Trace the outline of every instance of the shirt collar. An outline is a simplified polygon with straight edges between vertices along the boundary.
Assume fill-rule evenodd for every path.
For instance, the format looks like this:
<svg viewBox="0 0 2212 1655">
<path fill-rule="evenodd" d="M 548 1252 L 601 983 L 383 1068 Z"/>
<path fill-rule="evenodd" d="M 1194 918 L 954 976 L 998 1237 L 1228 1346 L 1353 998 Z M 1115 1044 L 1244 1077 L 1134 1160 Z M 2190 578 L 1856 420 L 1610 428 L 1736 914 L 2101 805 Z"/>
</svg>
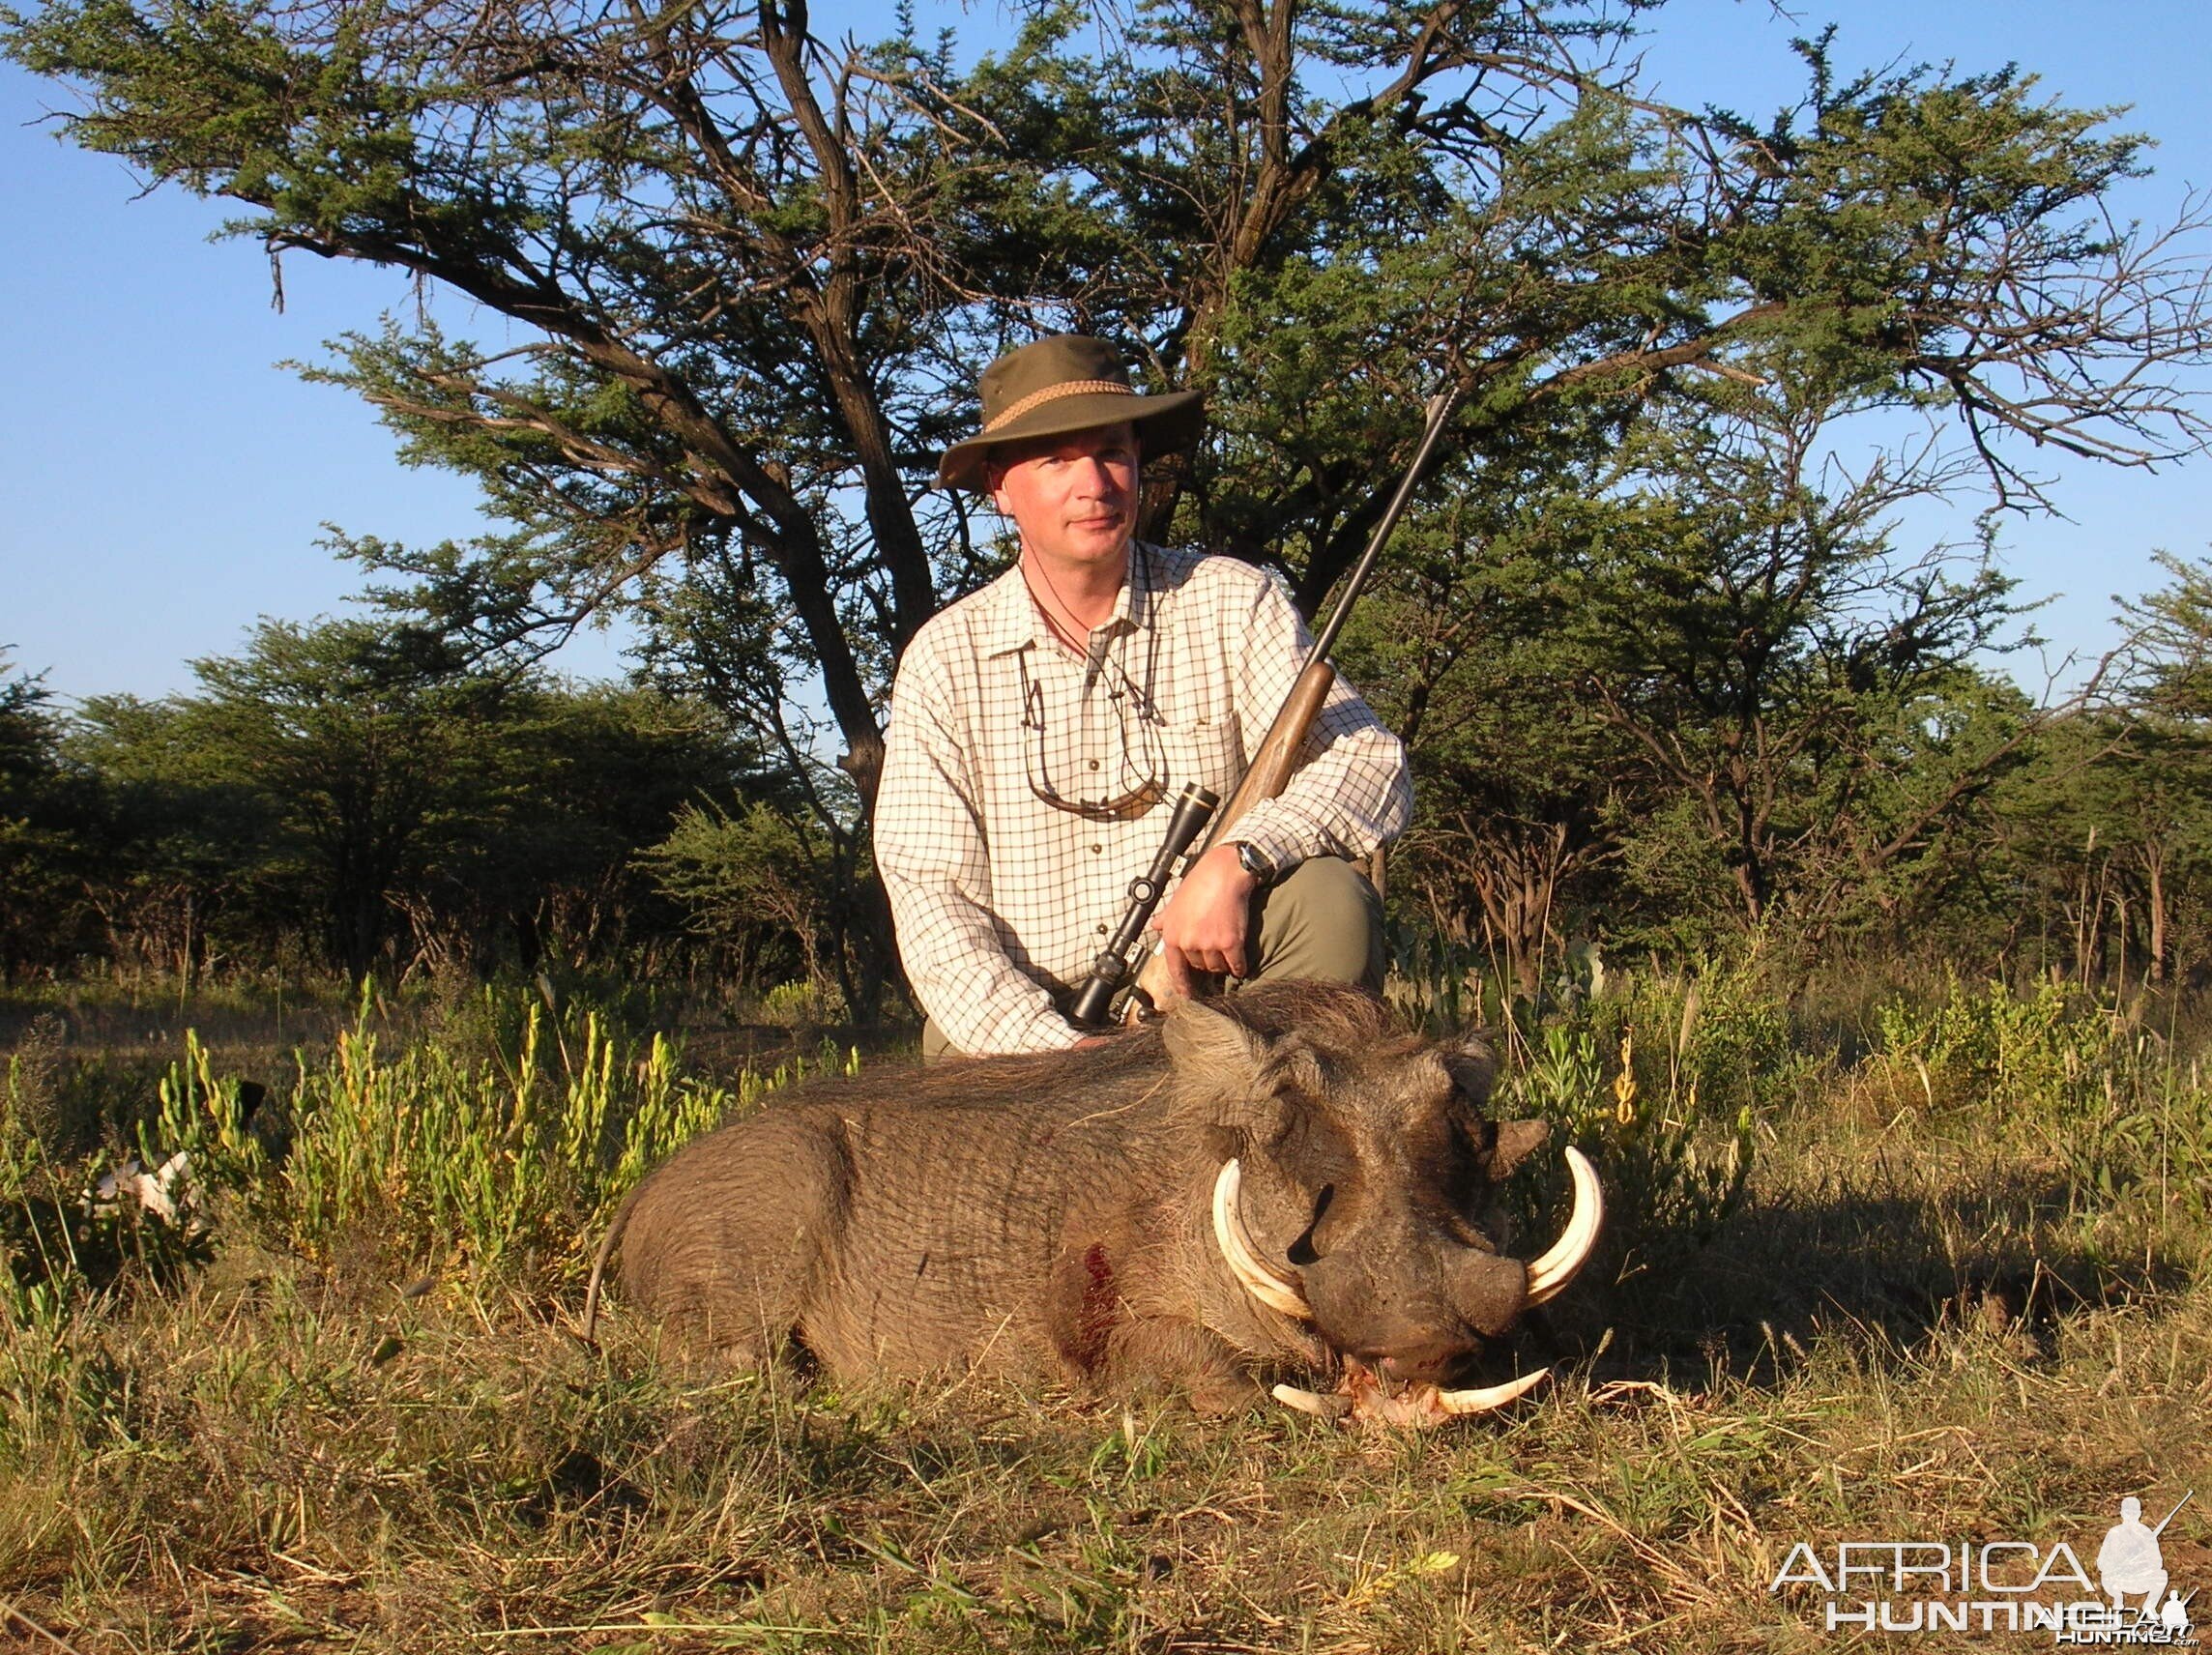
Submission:
<svg viewBox="0 0 2212 1655">
<path fill-rule="evenodd" d="M 989 658 L 1043 642 L 1048 631 L 1017 563 L 978 595 L 987 608 L 981 636 L 982 653 Z M 1131 540 L 1130 564 L 1118 594 L 1108 626 L 1141 628 L 1153 624 L 1160 595 L 1157 590 L 1160 557 L 1152 549 Z M 1139 582 L 1133 578 L 1135 558 L 1144 554 L 1155 578 L 1145 581 L 1141 598 L 1137 592 Z"/>
</svg>

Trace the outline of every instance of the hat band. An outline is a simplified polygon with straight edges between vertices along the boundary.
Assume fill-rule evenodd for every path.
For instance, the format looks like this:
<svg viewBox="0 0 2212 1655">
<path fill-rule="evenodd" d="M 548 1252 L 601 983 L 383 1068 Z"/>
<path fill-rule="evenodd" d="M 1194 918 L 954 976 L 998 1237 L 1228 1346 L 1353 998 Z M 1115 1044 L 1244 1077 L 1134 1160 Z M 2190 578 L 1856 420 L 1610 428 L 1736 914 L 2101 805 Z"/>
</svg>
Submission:
<svg viewBox="0 0 2212 1655">
<path fill-rule="evenodd" d="M 1077 380 L 1047 387 L 1021 398 L 984 424 L 983 435 L 1003 426 L 1037 407 L 1067 396 L 1083 394 L 1113 394 L 1134 396 L 1137 392 L 1126 383 L 1105 380 Z"/>
</svg>

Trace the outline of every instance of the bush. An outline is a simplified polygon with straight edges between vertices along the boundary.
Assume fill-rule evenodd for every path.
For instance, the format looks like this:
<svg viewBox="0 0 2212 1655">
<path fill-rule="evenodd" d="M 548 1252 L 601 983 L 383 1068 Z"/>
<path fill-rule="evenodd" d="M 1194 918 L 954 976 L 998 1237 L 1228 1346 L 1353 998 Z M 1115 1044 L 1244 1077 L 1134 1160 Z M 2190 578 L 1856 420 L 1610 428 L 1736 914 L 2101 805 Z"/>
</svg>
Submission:
<svg viewBox="0 0 2212 1655">
<path fill-rule="evenodd" d="M 2075 1201 L 2105 1205 L 2151 1190 L 2161 1205 L 2171 1199 L 2200 1216 L 2212 1209 L 2212 1095 L 2196 1064 L 2182 1073 L 2163 1043 L 2121 1011 L 2073 995 L 2048 980 L 2024 996 L 1999 981 L 1975 990 L 1951 978 L 1942 997 L 1923 1008 L 1901 999 L 1881 1008 L 1882 1047 L 1866 1079 L 1887 1106 L 1977 1116 L 1989 1131 L 2029 1146 L 2062 1170 Z"/>
<path fill-rule="evenodd" d="M 277 1231 L 304 1254 L 325 1259 L 364 1232 L 383 1234 L 410 1263 L 492 1269 L 527 1258 L 558 1274 L 579 1273 L 611 1211 L 644 1173 L 683 1143 L 806 1069 L 803 1061 L 780 1068 L 765 1080 L 746 1070 L 731 1089 L 680 1074 L 676 1046 L 656 1033 L 642 1048 L 609 1033 L 595 1010 L 554 1023 L 534 1003 L 525 1015 L 520 1051 L 510 1062 L 460 1060 L 434 1043 L 385 1058 L 364 1027 L 344 1032 L 323 1064 L 302 1063 L 292 1099 L 293 1138 L 288 1160 L 266 1194 Z"/>
<path fill-rule="evenodd" d="M 846 1013 L 843 998 L 836 988 L 803 980 L 779 983 L 768 990 L 759 1002 L 758 1015 L 763 1023 L 786 1029 L 816 1028 L 844 1021 Z"/>
<path fill-rule="evenodd" d="M 684 1142 L 797 1076 L 858 1060 L 830 1053 L 722 1086 L 682 1073 L 677 1047 L 659 1033 L 641 1043 L 611 1033 L 595 1009 L 554 1018 L 532 998 L 484 1007 L 483 1023 L 519 1031 L 511 1054 L 494 1037 L 459 1050 L 434 1039 L 391 1052 L 370 1029 L 366 997 L 361 1017 L 320 1060 L 299 1053 L 290 1098 L 249 1111 L 239 1082 L 218 1075 L 208 1050 L 193 1036 L 159 1087 L 159 1112 L 136 1126 L 136 1160 L 152 1169 L 182 1150 L 189 1169 L 189 1211 L 165 1224 L 124 1200 L 103 1212 L 83 1210 L 82 1191 L 122 1154 L 113 1145 L 70 1179 L 56 1171 L 14 1106 L 0 1127 L 0 1226 L 17 1280 L 63 1279 L 69 1292 L 102 1285 L 87 1257 L 88 1244 L 104 1251 L 206 1256 L 206 1226 L 238 1231 L 324 1265 L 363 1255 L 414 1271 L 506 1272 L 527 1265 L 560 1279 L 579 1278 L 611 1212 L 643 1174 Z M 33 1089 L 30 1069 L 18 1059 L 10 1097 Z"/>
<path fill-rule="evenodd" d="M 1702 1106 L 1695 1089 L 1649 1090 L 1640 1082 L 1633 1035 L 1624 1032 L 1611 1070 L 1589 1022 L 1559 1021 L 1537 1031 L 1524 1065 L 1509 1077 L 1499 1113 L 1540 1118 L 1553 1124 L 1557 1138 L 1582 1147 L 1597 1161 L 1606 1192 L 1608 1233 L 1619 1245 L 1636 1249 L 1646 1264 L 1683 1245 L 1706 1242 L 1740 1205 L 1752 1166 L 1754 1112 L 1748 1103 L 1722 1117 Z M 1564 1177 L 1554 1171 L 1549 1182 L 1562 1186 Z"/>
<path fill-rule="evenodd" d="M 2024 999 L 2001 982 L 1991 982 L 1978 994 L 1953 977 L 1941 999 L 1919 1008 L 1901 999 L 1884 1006 L 1879 1015 L 1882 1059 L 1899 1081 L 1909 1072 L 1927 1108 L 1941 1110 L 2003 1102 L 2009 1110 L 2052 1120 L 2076 1115 L 2105 1095 L 2117 1067 L 2124 1066 L 2124 1031 L 2115 1015 L 2101 1008 L 2070 1003 L 2066 991 L 2046 980 Z"/>
</svg>

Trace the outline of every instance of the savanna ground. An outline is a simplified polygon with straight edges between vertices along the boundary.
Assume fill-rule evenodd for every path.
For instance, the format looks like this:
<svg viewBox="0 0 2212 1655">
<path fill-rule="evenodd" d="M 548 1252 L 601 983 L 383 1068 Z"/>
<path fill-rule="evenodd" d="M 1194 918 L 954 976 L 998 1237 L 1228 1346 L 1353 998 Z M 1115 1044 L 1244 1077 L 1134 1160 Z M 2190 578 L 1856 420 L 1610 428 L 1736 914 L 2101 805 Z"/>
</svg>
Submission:
<svg viewBox="0 0 2212 1655">
<path fill-rule="evenodd" d="M 1277 1410 L 1206 1421 L 1166 1396 L 1103 1403 L 967 1380 L 854 1391 L 782 1375 L 698 1380 L 657 1369 L 644 1329 L 617 1309 L 596 1352 L 575 1337 L 583 1277 L 600 1222 L 646 1165 L 729 1109 L 761 1107 L 778 1058 L 612 1030 L 622 1018 L 488 994 L 405 1013 L 293 1007 L 280 1051 L 267 1006 L 238 1002 L 134 1011 L 95 996 L 14 1005 L 0 1168 L 0 1596 L 8 1639 L 43 1650 L 1378 1650 L 1836 1648 L 1816 1591 L 1767 1588 L 1798 1540 L 2065 1541 L 2087 1562 L 2128 1493 L 2155 1517 L 2197 1489 L 2161 1540 L 2176 1586 L 2212 1586 L 2212 1102 L 2188 1012 L 2153 1000 L 2117 1011 L 2052 989 L 1934 983 L 1855 1019 L 1790 1015 L 1749 974 L 1718 973 L 1616 978 L 1508 1031 L 1503 1106 L 1542 1112 L 1598 1155 L 1614 1208 L 1602 1256 L 1516 1354 L 1558 1363 L 1557 1381 L 1504 1414 L 1420 1436 L 1348 1434 Z M 83 1209 L 83 1191 L 127 1155 L 189 1147 L 202 1195 L 176 1222 Z M 1459 980 L 1431 963 L 1401 988 L 1413 1013 L 1451 1018 Z M 1915 1636 L 1914 1645 L 2043 1643 L 2050 1633 Z M 1532 1229 L 1559 1201 L 1557 1167 L 1521 1194 Z M 897 1064 L 798 1041 L 783 1062 Z M 219 1043 L 175 1041 L 189 1020 Z"/>
</svg>

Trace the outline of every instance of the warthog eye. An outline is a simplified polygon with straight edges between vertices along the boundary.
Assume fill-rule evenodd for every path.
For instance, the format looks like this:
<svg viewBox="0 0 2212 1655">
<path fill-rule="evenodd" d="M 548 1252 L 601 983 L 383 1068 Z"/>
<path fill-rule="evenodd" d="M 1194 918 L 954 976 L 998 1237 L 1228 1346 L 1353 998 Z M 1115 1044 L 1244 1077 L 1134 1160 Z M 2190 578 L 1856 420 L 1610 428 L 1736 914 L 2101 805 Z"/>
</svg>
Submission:
<svg viewBox="0 0 2212 1655">
<path fill-rule="evenodd" d="M 1322 1254 L 1316 1244 L 1316 1234 L 1333 1201 L 1335 1189 L 1334 1184 L 1324 1184 L 1317 1194 L 1312 1217 L 1306 1229 L 1293 1243 L 1288 1252 L 1288 1258 L 1293 1264 L 1303 1267 L 1316 1262 Z"/>
</svg>

